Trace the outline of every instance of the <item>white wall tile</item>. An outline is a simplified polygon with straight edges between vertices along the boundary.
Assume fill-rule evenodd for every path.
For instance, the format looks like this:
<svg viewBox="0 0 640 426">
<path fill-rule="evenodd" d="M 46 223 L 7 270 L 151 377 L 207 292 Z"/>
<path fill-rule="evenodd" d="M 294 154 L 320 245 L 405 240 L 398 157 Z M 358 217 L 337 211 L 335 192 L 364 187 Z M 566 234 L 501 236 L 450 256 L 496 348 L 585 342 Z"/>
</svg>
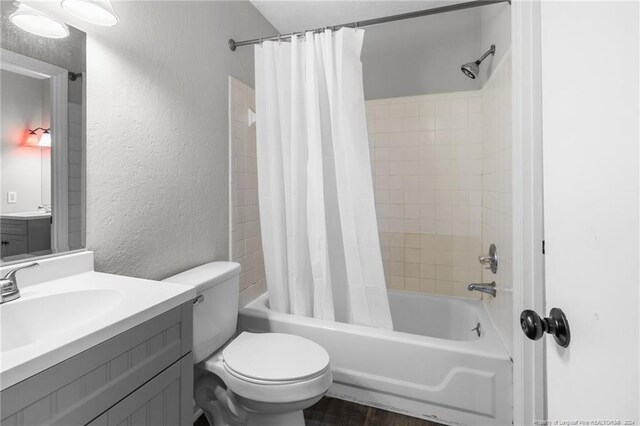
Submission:
<svg viewBox="0 0 640 426">
<path fill-rule="evenodd" d="M 234 189 L 231 193 L 231 203 L 233 210 L 231 224 L 230 259 L 241 264 L 242 270 L 240 277 L 240 297 L 239 302 L 242 307 L 267 291 L 262 250 L 258 206 L 258 188 L 255 135 L 255 125 L 247 128 L 247 109 L 254 106 L 254 90 L 236 79 L 230 78 L 230 109 L 233 122 L 229 127 L 231 144 L 230 179 Z"/>
<path fill-rule="evenodd" d="M 367 101 L 367 115 L 371 146 L 375 156 L 373 171 L 377 213 L 383 246 L 383 261 L 388 288 L 477 298 L 479 294 L 466 291 L 467 282 L 496 279 L 500 295 L 497 299 L 485 298 L 485 302 L 509 349 L 512 340 L 511 317 L 512 311 L 511 258 L 511 142 L 510 59 L 508 54 L 482 91 L 475 91 Z M 498 276 L 487 275 L 477 262 L 477 256 L 485 251 L 492 241 L 497 244 L 502 257 Z"/>
<path fill-rule="evenodd" d="M 380 236 L 388 235 L 388 250 L 383 243 L 383 260 L 388 287 L 393 288 L 478 298 L 478 295 L 462 291 L 460 283 L 468 278 L 477 281 L 481 279 L 481 266 L 476 262 L 470 264 L 469 259 L 476 259 L 480 248 L 482 140 L 470 137 L 469 122 L 482 112 L 481 92 L 475 91 L 367 101 L 368 126 L 371 130 L 370 144 L 375 156 L 373 171 Z M 462 243 L 453 257 L 451 238 L 459 238 Z M 441 269 L 436 277 L 436 265 L 447 266 Z M 456 280 L 452 275 L 452 267 L 457 267 Z"/>
</svg>

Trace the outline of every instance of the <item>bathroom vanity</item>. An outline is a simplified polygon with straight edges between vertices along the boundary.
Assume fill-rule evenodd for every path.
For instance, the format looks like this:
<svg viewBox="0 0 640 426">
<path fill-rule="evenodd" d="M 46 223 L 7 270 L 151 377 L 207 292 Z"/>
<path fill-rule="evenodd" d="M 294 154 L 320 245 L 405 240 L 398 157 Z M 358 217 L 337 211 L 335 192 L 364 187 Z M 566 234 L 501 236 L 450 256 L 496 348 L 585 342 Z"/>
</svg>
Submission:
<svg viewBox="0 0 640 426">
<path fill-rule="evenodd" d="M 194 289 L 185 286 L 93 272 L 93 255 L 89 251 L 41 261 L 39 267 L 25 269 L 17 274 L 22 298 L 0 305 L 0 325 L 2 333 L 0 372 L 1 425 L 118 425 L 122 423 L 183 425 L 192 424 L 192 304 Z M 40 283 L 41 276 L 47 276 L 48 280 Z"/>
</svg>

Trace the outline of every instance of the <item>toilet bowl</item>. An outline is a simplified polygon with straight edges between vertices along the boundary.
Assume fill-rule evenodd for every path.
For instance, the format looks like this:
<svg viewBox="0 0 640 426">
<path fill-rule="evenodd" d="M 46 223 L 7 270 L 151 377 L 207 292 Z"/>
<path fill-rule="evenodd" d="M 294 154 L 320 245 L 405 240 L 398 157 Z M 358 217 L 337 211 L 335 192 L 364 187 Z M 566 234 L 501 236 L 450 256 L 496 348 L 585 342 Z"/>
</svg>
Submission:
<svg viewBox="0 0 640 426">
<path fill-rule="evenodd" d="M 193 356 L 195 365 L 194 378 L 194 399 L 196 406 L 203 410 L 210 424 L 214 426 L 239 425 L 289 426 L 304 425 L 303 410 L 317 402 L 326 393 L 332 382 L 328 353 L 318 344 L 302 337 L 279 333 L 255 333 L 243 332 L 234 338 L 237 323 L 240 265 L 232 262 L 212 262 L 171 277 L 164 281 L 194 286 L 197 294 L 193 309 Z"/>
</svg>

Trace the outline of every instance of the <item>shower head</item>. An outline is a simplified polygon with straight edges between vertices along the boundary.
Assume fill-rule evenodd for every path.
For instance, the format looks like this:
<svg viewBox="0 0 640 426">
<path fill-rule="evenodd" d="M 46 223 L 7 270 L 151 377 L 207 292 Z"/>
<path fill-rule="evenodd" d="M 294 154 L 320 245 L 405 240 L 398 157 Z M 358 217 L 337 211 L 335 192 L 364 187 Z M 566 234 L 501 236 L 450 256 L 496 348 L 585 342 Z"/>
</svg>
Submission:
<svg viewBox="0 0 640 426">
<path fill-rule="evenodd" d="M 491 45 L 490 49 L 482 55 L 479 59 L 474 62 L 470 62 L 465 64 L 461 66 L 461 71 L 468 77 L 472 79 L 476 79 L 479 74 L 479 66 L 481 63 L 487 56 L 495 54 L 495 45 Z"/>
<path fill-rule="evenodd" d="M 478 76 L 479 72 L 479 62 L 471 62 L 461 66 L 461 69 L 464 74 L 468 77 L 472 79 L 474 79 Z"/>
</svg>

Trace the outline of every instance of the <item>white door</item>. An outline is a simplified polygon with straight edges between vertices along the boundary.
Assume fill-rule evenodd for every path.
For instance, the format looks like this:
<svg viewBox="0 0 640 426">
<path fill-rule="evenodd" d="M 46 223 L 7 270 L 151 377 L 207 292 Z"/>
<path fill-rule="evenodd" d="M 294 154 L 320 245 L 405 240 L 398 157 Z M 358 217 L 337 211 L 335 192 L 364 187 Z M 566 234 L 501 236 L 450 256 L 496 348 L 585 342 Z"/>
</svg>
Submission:
<svg viewBox="0 0 640 426">
<path fill-rule="evenodd" d="M 567 349 L 559 347 L 551 337 L 546 337 L 546 380 L 548 420 L 626 420 L 640 422 L 639 279 L 639 147 L 640 11 L 638 2 L 586 2 L 542 2 L 541 28 L 544 195 L 544 220 L 546 284 L 546 316 L 553 307 L 562 308 L 570 324 L 571 342 Z"/>
</svg>

